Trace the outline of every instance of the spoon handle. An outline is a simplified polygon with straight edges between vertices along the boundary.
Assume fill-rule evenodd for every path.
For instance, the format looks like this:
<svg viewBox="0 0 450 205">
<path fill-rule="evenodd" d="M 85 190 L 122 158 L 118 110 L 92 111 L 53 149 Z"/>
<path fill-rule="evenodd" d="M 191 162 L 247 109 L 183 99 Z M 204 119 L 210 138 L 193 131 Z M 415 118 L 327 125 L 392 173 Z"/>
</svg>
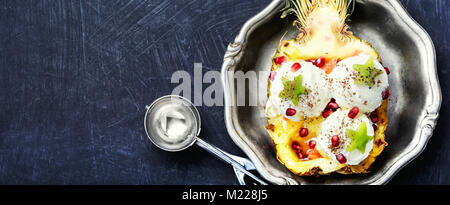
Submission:
<svg viewBox="0 0 450 205">
<path fill-rule="evenodd" d="M 262 185 L 268 185 L 264 181 L 260 179 L 248 171 L 240 164 L 229 156 L 228 153 L 225 152 L 211 144 L 208 143 L 197 137 L 196 144 L 217 157 L 221 159 L 235 168 L 244 173 L 255 180 Z"/>
</svg>

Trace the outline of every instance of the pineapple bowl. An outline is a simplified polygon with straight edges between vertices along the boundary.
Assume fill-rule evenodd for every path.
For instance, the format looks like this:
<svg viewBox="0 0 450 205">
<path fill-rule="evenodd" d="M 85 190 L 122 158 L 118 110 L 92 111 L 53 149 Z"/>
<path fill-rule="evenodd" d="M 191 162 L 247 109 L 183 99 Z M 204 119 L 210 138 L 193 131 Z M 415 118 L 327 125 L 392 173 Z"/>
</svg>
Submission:
<svg viewBox="0 0 450 205">
<path fill-rule="evenodd" d="M 293 39 L 281 41 L 273 60 L 268 86 L 268 100 L 265 108 L 268 121 L 267 130 L 275 145 L 279 161 L 295 174 L 303 176 L 329 174 L 335 172 L 345 174 L 366 173 L 368 169 L 387 144 L 385 140 L 385 131 L 388 123 L 387 114 L 387 106 L 389 94 L 389 85 L 388 81 L 389 69 L 381 65 L 379 55 L 369 43 L 353 35 L 345 23 L 354 8 L 354 2 L 350 0 L 288 0 L 281 16 L 283 18 L 290 14 L 296 15 L 297 19 L 293 24 L 299 28 L 299 35 Z"/>
</svg>

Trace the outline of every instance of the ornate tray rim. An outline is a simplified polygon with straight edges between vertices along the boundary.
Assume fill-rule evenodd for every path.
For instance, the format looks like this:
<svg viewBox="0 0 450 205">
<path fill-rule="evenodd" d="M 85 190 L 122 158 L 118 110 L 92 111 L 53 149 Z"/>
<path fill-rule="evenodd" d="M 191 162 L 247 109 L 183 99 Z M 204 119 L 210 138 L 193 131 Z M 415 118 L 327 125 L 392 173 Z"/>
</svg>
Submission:
<svg viewBox="0 0 450 205">
<path fill-rule="evenodd" d="M 410 27 L 424 44 L 427 55 L 425 65 L 428 72 L 428 85 L 432 98 L 431 102 L 425 106 L 426 114 L 422 119 L 418 119 L 420 130 L 415 134 L 414 138 L 418 138 L 417 144 L 410 149 L 403 152 L 399 160 L 394 163 L 383 175 L 367 183 L 375 185 L 384 184 L 390 181 L 396 173 L 419 155 L 425 148 L 432 135 L 437 122 L 442 101 L 442 96 L 437 73 L 435 48 L 433 42 L 428 34 L 407 12 L 398 0 L 386 0 L 385 3 L 389 4 L 406 25 Z M 236 63 L 240 60 L 243 49 L 245 47 L 249 34 L 256 28 L 277 13 L 284 4 L 285 0 L 273 0 L 266 8 L 246 22 L 241 29 L 234 42 L 230 43 L 225 54 L 221 70 L 221 74 L 224 91 L 224 99 L 225 103 L 224 112 L 225 122 L 228 133 L 237 146 L 241 148 L 249 157 L 262 177 L 271 182 L 277 184 L 299 184 L 294 179 L 285 177 L 282 178 L 271 175 L 269 170 L 266 169 L 257 155 L 249 147 L 238 133 L 233 124 L 234 120 L 231 103 L 234 97 L 230 91 L 228 80 L 230 77 L 227 72 L 236 70 Z"/>
</svg>

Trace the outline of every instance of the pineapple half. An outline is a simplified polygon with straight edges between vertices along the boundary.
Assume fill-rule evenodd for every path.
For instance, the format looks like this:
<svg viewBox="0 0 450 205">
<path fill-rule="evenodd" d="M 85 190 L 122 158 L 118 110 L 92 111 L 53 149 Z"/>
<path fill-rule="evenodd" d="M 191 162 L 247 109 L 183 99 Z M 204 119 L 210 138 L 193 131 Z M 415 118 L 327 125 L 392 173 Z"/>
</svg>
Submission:
<svg viewBox="0 0 450 205">
<path fill-rule="evenodd" d="M 325 58 L 325 65 L 321 67 L 327 74 L 331 72 L 338 61 L 342 59 L 364 53 L 380 61 L 380 57 L 373 47 L 367 42 L 353 35 L 348 29 L 349 28 L 345 23 L 349 15 L 353 12 L 354 6 L 354 1 L 350 0 L 287 0 L 286 6 L 282 11 L 282 19 L 290 14 L 295 14 L 298 18 L 293 24 L 299 28 L 299 34 L 296 38 L 288 40 L 282 40 L 279 46 L 272 62 L 272 71 L 276 71 L 281 66 L 276 61 L 276 59 L 283 56 L 290 61 L 309 60 L 321 58 Z M 313 118 L 306 118 L 299 122 L 295 122 L 284 119 L 282 115 L 275 117 L 268 117 L 268 123 L 266 129 L 273 141 L 277 151 L 277 156 L 280 162 L 284 164 L 289 170 L 298 175 L 305 176 L 330 174 L 334 172 L 345 174 L 366 173 L 368 169 L 387 144 L 385 141 L 385 132 L 388 121 L 387 114 L 387 108 L 388 100 L 384 99 L 381 106 L 375 110 L 379 119 L 376 125 L 379 128 L 374 132 L 373 148 L 367 158 L 357 165 L 351 165 L 341 164 L 333 160 L 328 158 L 326 154 L 315 150 L 308 152 L 309 160 L 299 159 L 298 154 L 292 149 L 292 143 L 298 143 L 304 151 L 308 149 L 308 140 L 317 136 L 320 131 L 320 125 L 325 119 L 321 116 Z M 309 131 L 308 137 L 299 137 L 299 130 L 305 126 Z M 271 82 L 269 79 L 269 98 Z"/>
</svg>

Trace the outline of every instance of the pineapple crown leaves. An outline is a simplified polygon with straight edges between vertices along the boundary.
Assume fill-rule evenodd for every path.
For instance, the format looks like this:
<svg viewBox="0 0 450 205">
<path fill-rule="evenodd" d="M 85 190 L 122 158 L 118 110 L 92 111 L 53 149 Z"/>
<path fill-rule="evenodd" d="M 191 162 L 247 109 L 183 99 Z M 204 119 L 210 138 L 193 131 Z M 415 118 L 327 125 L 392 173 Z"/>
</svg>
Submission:
<svg viewBox="0 0 450 205">
<path fill-rule="evenodd" d="M 365 153 L 366 145 L 369 141 L 373 139 L 373 136 L 368 136 L 367 133 L 367 126 L 365 122 L 364 122 L 360 124 L 356 130 L 347 129 L 346 131 L 346 135 L 351 139 L 351 141 L 346 150 L 350 152 L 354 150 L 354 149 L 358 149 L 361 153 Z"/>
<path fill-rule="evenodd" d="M 333 6 L 338 11 L 341 16 L 342 21 L 342 25 L 344 25 L 347 18 L 353 13 L 355 6 L 355 0 L 286 0 L 285 7 L 281 10 L 282 14 L 281 13 L 281 18 L 285 18 L 287 16 L 291 14 L 295 14 L 298 19 L 293 24 L 300 28 L 307 26 L 307 19 L 309 15 L 314 9 L 320 5 L 329 4 Z"/>
<path fill-rule="evenodd" d="M 297 106 L 299 101 L 299 96 L 304 94 L 308 94 L 309 90 L 302 85 L 302 75 L 298 75 L 298 76 L 294 78 L 295 79 L 291 81 L 284 77 L 282 77 L 282 83 L 284 87 L 284 89 L 280 92 L 279 97 L 291 100 L 295 106 Z"/>
<path fill-rule="evenodd" d="M 358 75 L 355 80 L 354 83 L 358 85 L 366 84 L 367 86 L 372 87 L 375 83 L 375 78 L 379 75 L 383 73 L 383 71 L 378 69 L 375 69 L 373 59 L 374 58 L 370 57 L 365 64 L 357 64 L 353 65 L 353 69 L 358 72 Z"/>
</svg>

